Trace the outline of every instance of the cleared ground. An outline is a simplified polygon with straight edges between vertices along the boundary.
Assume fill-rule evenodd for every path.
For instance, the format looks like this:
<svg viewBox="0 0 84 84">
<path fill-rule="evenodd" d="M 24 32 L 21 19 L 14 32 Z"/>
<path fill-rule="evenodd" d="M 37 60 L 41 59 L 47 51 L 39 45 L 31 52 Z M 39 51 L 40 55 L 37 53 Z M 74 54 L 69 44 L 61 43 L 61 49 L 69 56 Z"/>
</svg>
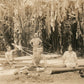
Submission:
<svg viewBox="0 0 84 84">
<path fill-rule="evenodd" d="M 81 78 L 79 72 L 78 71 L 72 72 L 68 72 L 57 74 L 50 75 L 46 73 L 42 72 L 36 72 L 34 71 L 30 73 L 32 74 L 28 75 L 21 75 L 23 74 L 16 75 L 12 75 L 12 74 L 14 70 L 10 71 L 12 70 L 9 70 L 9 66 L 7 69 L 7 66 L 5 66 L 6 68 L 4 72 L 1 72 L 0 70 L 0 84 L 84 84 L 84 78 Z M 61 58 L 57 58 L 53 59 L 49 59 L 47 60 L 47 64 L 51 65 L 52 67 L 52 64 L 57 64 L 57 63 L 61 64 L 62 62 Z M 24 66 L 26 62 L 26 64 L 30 63 L 32 63 L 28 61 L 30 59 L 31 60 L 29 57 L 22 57 L 23 58 L 19 58 L 15 59 L 19 62 L 20 65 L 22 61 L 23 64 Z M 84 59 L 79 59 L 79 63 L 82 64 L 84 63 Z M 29 59 L 27 60 L 27 58 Z M 53 68 L 54 70 L 54 67 Z"/>
<path fill-rule="evenodd" d="M 81 78 L 78 72 L 67 72 L 69 73 L 64 73 L 51 75 L 47 75 L 43 73 L 39 73 L 39 75 L 34 75 L 36 74 L 29 76 L 25 75 L 27 76 L 23 75 L 18 75 L 14 76 L 16 75 L 6 76 L 0 76 L 0 84 L 84 84 L 84 78 Z"/>
</svg>

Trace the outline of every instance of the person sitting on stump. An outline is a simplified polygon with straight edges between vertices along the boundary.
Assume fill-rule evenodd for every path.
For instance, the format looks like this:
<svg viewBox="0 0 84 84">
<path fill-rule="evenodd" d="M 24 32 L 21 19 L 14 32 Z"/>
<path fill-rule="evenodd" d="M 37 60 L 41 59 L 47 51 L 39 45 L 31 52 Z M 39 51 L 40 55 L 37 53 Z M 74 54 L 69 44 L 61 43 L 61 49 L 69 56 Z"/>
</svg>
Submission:
<svg viewBox="0 0 84 84">
<path fill-rule="evenodd" d="M 9 63 L 11 65 L 12 64 L 14 60 L 13 53 L 14 50 L 13 49 L 12 51 L 10 46 L 7 47 L 7 53 L 6 51 L 5 56 L 7 63 Z"/>
<path fill-rule="evenodd" d="M 69 68 L 74 68 L 78 66 L 77 60 L 77 56 L 75 52 L 72 50 L 72 46 L 70 44 L 68 47 L 68 51 L 65 51 L 63 57 L 63 61 L 65 66 Z"/>
</svg>

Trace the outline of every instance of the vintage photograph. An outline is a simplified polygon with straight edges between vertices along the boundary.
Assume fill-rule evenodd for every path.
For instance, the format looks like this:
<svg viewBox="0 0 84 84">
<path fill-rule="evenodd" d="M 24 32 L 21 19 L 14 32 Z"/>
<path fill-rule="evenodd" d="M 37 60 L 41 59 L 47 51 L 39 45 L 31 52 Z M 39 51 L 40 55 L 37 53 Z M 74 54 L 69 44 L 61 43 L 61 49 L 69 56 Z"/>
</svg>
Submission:
<svg viewBox="0 0 84 84">
<path fill-rule="evenodd" d="M 84 84 L 84 0 L 0 0 L 0 84 Z"/>
</svg>

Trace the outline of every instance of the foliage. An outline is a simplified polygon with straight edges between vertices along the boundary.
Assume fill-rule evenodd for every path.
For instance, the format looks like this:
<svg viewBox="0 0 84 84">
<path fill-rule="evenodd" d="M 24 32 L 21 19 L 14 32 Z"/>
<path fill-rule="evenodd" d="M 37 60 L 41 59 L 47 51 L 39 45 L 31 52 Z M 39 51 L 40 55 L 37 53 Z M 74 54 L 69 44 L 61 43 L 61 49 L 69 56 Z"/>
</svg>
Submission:
<svg viewBox="0 0 84 84">
<path fill-rule="evenodd" d="M 9 26 L 5 28 L 8 29 L 8 33 L 8 34 L 13 36 L 10 37 L 16 44 L 30 47 L 29 42 L 36 31 L 37 32 L 38 32 L 40 36 L 43 40 L 43 45 L 45 45 L 44 50 L 46 49 L 51 50 L 57 51 L 55 50 L 62 52 L 68 45 L 70 43 L 74 44 L 75 42 L 75 41 L 79 40 L 79 38 L 80 36 L 83 41 L 81 43 L 77 43 L 80 45 L 78 46 L 83 45 L 84 47 L 84 23 L 84 18 L 80 18 L 84 16 L 84 0 L 53 0 L 49 1 L 45 0 L 0 0 L 1 4 L 0 5 L 0 18 L 3 22 L 3 24 L 7 24 L 5 25 Z M 6 21 L 6 19 L 4 21 L 4 17 L 7 17 L 11 17 L 12 21 L 10 20 Z M 78 49 L 76 47 L 76 44 L 74 47 L 74 49 Z M 45 31 L 45 36 L 42 35 L 44 34 L 43 32 Z M 5 41 L 9 43 L 9 41 L 7 40 Z M 0 27 L 1 31 L 2 31 L 2 26 L 1 29 Z M 11 34 L 11 31 L 14 32 Z M 8 37 L 4 37 L 5 39 Z M 10 31 L 9 29 L 11 29 L 12 30 Z M 78 33 L 82 32 L 81 33 L 81 34 Z M 6 22 L 8 23 L 4 23 Z M 19 34 L 18 32 L 19 30 Z M 11 23 L 12 22 L 12 25 Z M 72 38 L 73 37 L 75 38 Z"/>
</svg>

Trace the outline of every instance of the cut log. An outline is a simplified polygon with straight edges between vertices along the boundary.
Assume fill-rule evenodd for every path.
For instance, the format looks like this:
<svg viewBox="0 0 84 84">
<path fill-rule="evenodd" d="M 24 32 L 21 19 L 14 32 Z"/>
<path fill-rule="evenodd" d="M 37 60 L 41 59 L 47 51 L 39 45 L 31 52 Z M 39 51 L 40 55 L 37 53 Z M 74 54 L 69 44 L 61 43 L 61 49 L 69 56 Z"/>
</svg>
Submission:
<svg viewBox="0 0 84 84">
<path fill-rule="evenodd" d="M 18 57 L 14 59 L 17 60 L 23 60 L 21 61 L 28 60 L 32 60 L 32 56 L 21 56 L 23 57 Z"/>
<path fill-rule="evenodd" d="M 57 68 L 51 69 L 49 73 L 51 74 L 62 73 L 67 72 L 71 72 L 75 71 L 84 70 L 84 67 L 78 67 L 76 68 Z"/>
<path fill-rule="evenodd" d="M 14 75 L 14 73 L 18 70 L 16 69 L 11 69 L 9 70 L 4 70 L 0 71 L 0 76 L 12 75 Z"/>
<path fill-rule="evenodd" d="M 29 64 L 26 63 L 22 64 L 14 64 L 13 67 L 16 68 L 21 68 L 25 66 L 31 66 L 32 64 L 33 63 Z"/>
</svg>

